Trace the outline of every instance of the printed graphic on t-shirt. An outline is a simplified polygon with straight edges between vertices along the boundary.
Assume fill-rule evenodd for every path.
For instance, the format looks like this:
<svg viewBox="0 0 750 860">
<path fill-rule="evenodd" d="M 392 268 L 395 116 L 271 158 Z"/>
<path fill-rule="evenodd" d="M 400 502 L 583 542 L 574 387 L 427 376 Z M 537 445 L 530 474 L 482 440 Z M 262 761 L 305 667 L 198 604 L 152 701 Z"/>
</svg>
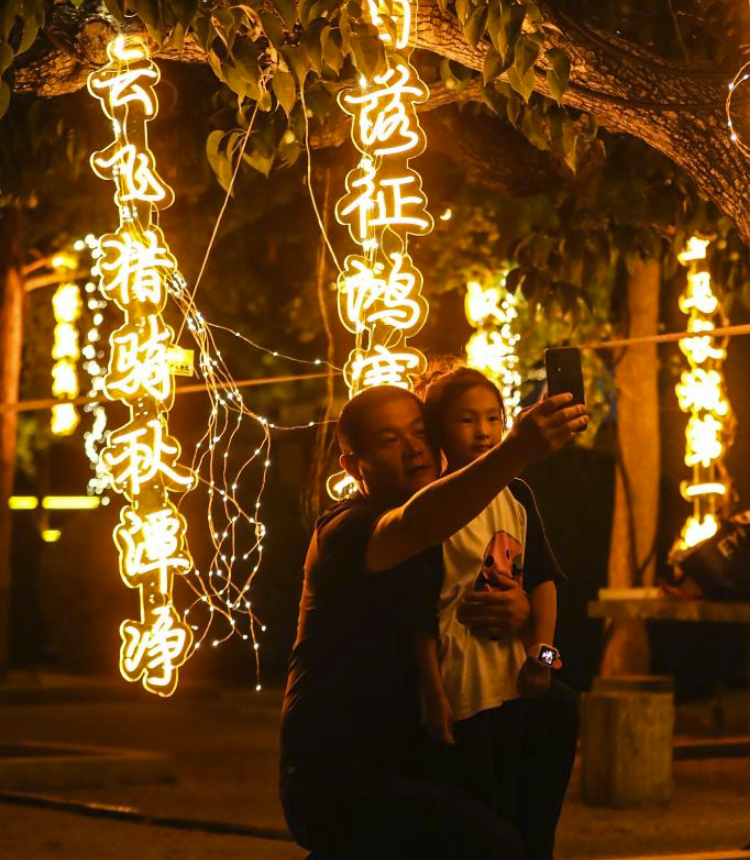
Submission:
<svg viewBox="0 0 750 860">
<path fill-rule="evenodd" d="M 475 581 L 474 590 L 479 590 L 504 587 L 498 575 L 502 574 L 513 578 L 521 584 L 523 576 L 523 545 L 514 537 L 506 531 L 502 530 L 495 533 L 486 546 L 483 557 L 482 566 Z"/>
</svg>

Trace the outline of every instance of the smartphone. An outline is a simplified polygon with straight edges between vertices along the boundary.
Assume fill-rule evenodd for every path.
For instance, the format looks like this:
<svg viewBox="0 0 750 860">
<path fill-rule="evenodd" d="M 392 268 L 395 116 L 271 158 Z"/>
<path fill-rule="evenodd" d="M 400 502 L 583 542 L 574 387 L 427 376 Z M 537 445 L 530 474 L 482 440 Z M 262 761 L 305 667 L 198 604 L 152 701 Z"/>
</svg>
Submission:
<svg viewBox="0 0 750 860">
<path fill-rule="evenodd" d="M 580 404 L 585 405 L 584 387 L 580 351 L 577 347 L 559 347 L 545 349 L 545 363 L 547 379 L 547 388 L 549 396 L 567 392 L 574 394 L 571 405 Z"/>
</svg>

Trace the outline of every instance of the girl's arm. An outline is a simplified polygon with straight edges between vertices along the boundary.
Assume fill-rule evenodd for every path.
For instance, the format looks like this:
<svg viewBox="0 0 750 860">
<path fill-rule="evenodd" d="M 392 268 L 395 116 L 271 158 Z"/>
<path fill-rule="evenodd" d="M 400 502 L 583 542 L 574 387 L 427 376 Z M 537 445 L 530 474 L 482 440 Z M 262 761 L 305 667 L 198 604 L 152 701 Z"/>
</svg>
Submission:
<svg viewBox="0 0 750 860">
<path fill-rule="evenodd" d="M 434 740 L 449 745 L 454 743 L 453 732 L 453 713 L 445 691 L 439 669 L 437 640 L 435 636 L 423 630 L 418 630 L 414 636 L 414 643 L 419 677 L 423 716 L 427 732 Z"/>
<path fill-rule="evenodd" d="M 532 616 L 522 640 L 527 651 L 532 645 L 543 643 L 553 645 L 557 614 L 557 591 L 555 582 L 550 580 L 542 583 L 531 592 L 530 599 Z M 551 677 L 551 668 L 542 664 L 531 657 L 527 657 L 518 677 L 518 692 L 523 696 L 534 697 L 544 695 L 549 688 Z"/>
<path fill-rule="evenodd" d="M 541 643 L 553 645 L 557 618 L 557 592 L 556 585 L 553 579 L 542 583 L 534 589 L 530 596 L 532 616 L 527 635 L 532 640 L 524 644 L 528 647 L 534 644 Z"/>
</svg>

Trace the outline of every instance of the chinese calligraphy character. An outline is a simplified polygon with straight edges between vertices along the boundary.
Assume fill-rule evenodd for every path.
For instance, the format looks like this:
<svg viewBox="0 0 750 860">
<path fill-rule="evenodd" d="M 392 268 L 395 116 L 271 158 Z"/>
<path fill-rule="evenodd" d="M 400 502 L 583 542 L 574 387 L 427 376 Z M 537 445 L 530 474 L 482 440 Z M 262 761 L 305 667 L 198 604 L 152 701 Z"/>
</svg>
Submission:
<svg viewBox="0 0 750 860">
<path fill-rule="evenodd" d="M 348 258 L 339 293 L 342 317 L 349 331 L 357 332 L 380 323 L 412 334 L 421 327 L 427 312 L 427 301 L 420 295 L 421 275 L 413 266 L 409 257 L 395 252 L 391 256 L 392 266 L 387 269 L 383 263 L 370 264 L 365 258 L 353 256 Z"/>
<path fill-rule="evenodd" d="M 374 87 L 359 96 L 352 91 L 345 92 L 339 101 L 343 109 L 357 118 L 355 143 L 361 152 L 378 157 L 406 153 L 411 157 L 418 156 L 424 149 L 425 139 L 416 118 L 414 104 L 424 102 L 428 96 L 428 91 L 411 66 L 402 61 L 398 61 L 384 73 L 373 78 Z M 413 72 L 415 81 L 410 81 Z"/>
<path fill-rule="evenodd" d="M 142 678 L 144 687 L 150 691 L 166 696 L 173 692 L 177 683 L 177 668 L 184 663 L 193 640 L 192 632 L 188 625 L 182 623 L 171 605 L 155 608 L 151 614 L 153 624 L 127 620 L 121 626 L 122 645 L 121 650 L 121 670 L 126 679 L 135 682 Z"/>
<path fill-rule="evenodd" d="M 156 315 L 150 315 L 141 319 L 140 324 L 128 323 L 118 329 L 111 337 L 112 349 L 108 376 L 106 380 L 106 394 L 112 398 L 130 399 L 150 396 L 162 402 L 168 399 L 173 392 L 172 381 L 168 359 L 168 349 L 172 342 L 173 330 Z"/>
<path fill-rule="evenodd" d="M 171 583 L 170 577 L 175 574 L 186 574 L 192 566 L 192 561 L 186 547 L 186 522 L 173 505 L 168 503 L 163 507 L 149 512 L 142 516 L 133 507 L 126 507 L 121 512 L 121 524 L 115 529 L 114 537 L 121 554 L 121 573 L 126 583 L 131 587 L 136 587 L 156 575 L 158 593 L 168 594 Z"/>
<path fill-rule="evenodd" d="M 133 500 L 140 494 L 142 486 L 159 477 L 167 490 L 184 491 L 194 487 L 196 478 L 191 470 L 177 463 L 181 452 L 177 440 L 166 434 L 166 429 L 161 418 L 154 418 L 143 424 L 134 421 L 112 433 L 108 445 L 102 452 L 102 460 L 111 473 L 114 486 Z"/>
<path fill-rule="evenodd" d="M 112 299 L 123 309 L 127 309 L 133 301 L 153 303 L 158 311 L 162 310 L 166 301 L 166 293 L 163 279 L 176 270 L 176 261 L 168 251 L 160 228 L 150 228 L 137 238 L 125 231 L 103 236 L 100 242 L 101 258 L 98 264 L 101 280 L 101 289 L 108 298 Z"/>
<path fill-rule="evenodd" d="M 118 141 L 105 150 L 92 154 L 91 165 L 97 175 L 104 179 L 112 179 L 117 183 L 118 189 L 115 198 L 118 206 L 134 200 L 153 204 L 160 203 L 162 208 L 168 207 L 174 200 L 174 192 L 156 173 L 153 154 L 148 150 L 140 151 L 132 144 L 121 145 Z M 107 151 L 114 149 L 113 154 L 107 156 Z"/>
</svg>

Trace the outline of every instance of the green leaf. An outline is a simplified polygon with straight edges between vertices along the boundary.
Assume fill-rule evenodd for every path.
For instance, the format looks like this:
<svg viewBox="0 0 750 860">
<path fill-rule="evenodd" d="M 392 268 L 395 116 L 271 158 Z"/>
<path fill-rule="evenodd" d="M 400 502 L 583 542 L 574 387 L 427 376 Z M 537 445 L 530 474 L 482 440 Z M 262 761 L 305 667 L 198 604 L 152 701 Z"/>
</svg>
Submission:
<svg viewBox="0 0 750 860">
<path fill-rule="evenodd" d="M 297 3 L 293 0 L 273 0 L 273 4 L 289 31 L 293 29 L 297 19 Z"/>
<path fill-rule="evenodd" d="M 301 88 L 304 84 L 305 79 L 310 69 L 309 61 L 305 47 L 301 44 L 295 47 L 284 47 L 281 52 L 288 66 L 294 73 Z"/>
<path fill-rule="evenodd" d="M 129 0 L 129 3 L 137 15 L 146 25 L 154 28 L 158 28 L 160 24 L 160 10 L 158 0 Z"/>
<path fill-rule="evenodd" d="M 503 3 L 500 20 L 493 43 L 506 62 L 513 56 L 513 50 L 520 35 L 526 12 L 522 5 Z"/>
<path fill-rule="evenodd" d="M 277 99 L 288 117 L 297 99 L 297 92 L 294 79 L 290 73 L 278 70 L 273 75 L 272 88 Z"/>
<path fill-rule="evenodd" d="M 501 71 L 503 66 L 503 61 L 500 55 L 493 46 L 488 49 L 483 65 L 483 76 L 485 84 L 496 78 Z"/>
<path fill-rule="evenodd" d="M 4 42 L 0 42 L 0 75 L 8 69 L 12 63 L 14 58 L 14 52 L 10 44 Z"/>
<path fill-rule="evenodd" d="M 169 5 L 177 20 L 182 27 L 186 29 L 190 26 L 198 10 L 198 0 L 169 0 Z"/>
<path fill-rule="evenodd" d="M 546 59 L 550 63 L 550 67 L 547 71 L 547 82 L 551 92 L 558 104 L 562 104 L 563 95 L 568 85 L 571 66 L 570 60 L 567 55 L 563 50 L 554 48 L 546 52 Z"/>
<path fill-rule="evenodd" d="M 524 101 L 528 102 L 536 82 L 534 63 L 539 53 L 539 45 L 526 35 L 521 35 L 517 40 L 514 53 L 514 63 L 508 70 L 508 81 L 513 89 L 523 97 Z"/>
<path fill-rule="evenodd" d="M 352 38 L 351 45 L 354 63 L 360 73 L 370 80 L 384 60 L 384 53 L 383 44 L 378 35 L 358 35 Z"/>
<path fill-rule="evenodd" d="M 254 43 L 248 38 L 241 37 L 234 41 L 232 52 L 232 59 L 235 66 L 245 82 L 257 84 L 260 79 L 260 73 L 257 50 Z"/>
<path fill-rule="evenodd" d="M 480 6 L 473 9 L 463 26 L 463 30 L 465 38 L 472 48 L 476 47 L 485 30 L 488 13 L 487 6 Z"/>
<path fill-rule="evenodd" d="M 247 93 L 247 89 L 248 85 L 240 71 L 230 64 L 225 62 L 220 64 L 222 80 L 228 85 L 231 90 L 237 94 L 240 98 L 244 98 Z"/>
<path fill-rule="evenodd" d="M 520 36 L 516 42 L 514 54 L 514 62 L 516 70 L 520 77 L 524 77 L 533 67 L 538 57 L 540 50 L 539 45 L 530 37 L 524 34 Z"/>
<path fill-rule="evenodd" d="M 317 18 L 306 28 L 301 40 L 304 44 L 309 58 L 311 67 L 316 73 L 321 74 L 323 58 L 322 36 L 321 35 L 324 28 L 329 28 L 325 18 Z"/>
<path fill-rule="evenodd" d="M 219 170 L 219 152 L 221 140 L 224 136 L 224 132 L 220 130 L 215 130 L 209 134 L 206 143 L 206 155 L 210 165 L 214 172 L 218 174 Z"/>
<path fill-rule="evenodd" d="M 250 152 L 246 152 L 243 157 L 245 161 L 267 178 L 273 165 L 274 159 L 274 153 L 261 141 L 256 141 L 251 148 Z"/>
<path fill-rule="evenodd" d="M 455 5 L 456 14 L 459 21 L 463 26 L 466 22 L 471 12 L 472 6 L 471 0 L 456 0 Z"/>
<path fill-rule="evenodd" d="M 284 42 L 284 33 L 282 24 L 278 17 L 270 13 L 261 11 L 258 14 L 265 35 L 273 47 L 278 51 L 282 49 Z"/>
<path fill-rule="evenodd" d="M 4 41 L 8 40 L 11 31 L 15 23 L 16 19 L 21 12 L 21 8 L 22 4 L 21 0 L 6 0 L 0 12 L 0 36 Z"/>
<path fill-rule="evenodd" d="M 23 3 L 23 12 L 22 14 L 24 26 L 23 33 L 20 43 L 16 51 L 17 55 L 24 53 L 34 42 L 41 27 L 43 26 L 45 18 L 44 6 L 40 2 L 32 3 Z"/>
<path fill-rule="evenodd" d="M 0 118 L 4 115 L 8 108 L 11 95 L 11 89 L 5 81 L 0 80 Z"/>
<path fill-rule="evenodd" d="M 325 27 L 321 33 L 322 55 L 323 59 L 337 76 L 338 75 L 344 62 L 344 57 L 340 47 L 336 43 L 336 39 L 333 32 L 330 27 Z"/>
</svg>

